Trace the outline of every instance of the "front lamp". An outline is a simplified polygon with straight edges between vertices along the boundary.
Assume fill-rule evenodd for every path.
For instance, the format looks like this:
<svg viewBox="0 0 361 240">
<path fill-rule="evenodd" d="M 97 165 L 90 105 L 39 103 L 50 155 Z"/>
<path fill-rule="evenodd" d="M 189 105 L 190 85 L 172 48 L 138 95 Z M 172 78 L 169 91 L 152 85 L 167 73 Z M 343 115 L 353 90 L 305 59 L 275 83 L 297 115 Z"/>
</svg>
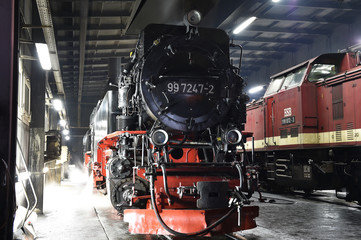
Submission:
<svg viewBox="0 0 361 240">
<path fill-rule="evenodd" d="M 242 138 L 242 135 L 240 131 L 236 128 L 232 128 L 232 129 L 227 130 L 224 137 L 227 144 L 233 145 L 237 145 L 241 142 Z"/>
<path fill-rule="evenodd" d="M 161 129 L 156 129 L 158 130 L 154 130 L 151 134 L 150 139 L 153 145 L 158 146 L 158 147 L 163 146 L 167 143 L 169 138 L 168 134 L 165 130 Z"/>
</svg>

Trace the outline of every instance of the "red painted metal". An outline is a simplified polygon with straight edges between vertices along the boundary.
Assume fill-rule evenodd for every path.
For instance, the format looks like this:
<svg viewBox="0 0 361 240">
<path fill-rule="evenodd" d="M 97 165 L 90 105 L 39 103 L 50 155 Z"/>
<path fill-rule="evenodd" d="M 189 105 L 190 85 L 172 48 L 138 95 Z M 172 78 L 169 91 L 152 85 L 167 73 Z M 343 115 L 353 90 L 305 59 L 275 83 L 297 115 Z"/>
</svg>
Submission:
<svg viewBox="0 0 361 240">
<path fill-rule="evenodd" d="M 322 147 L 347 146 L 358 144 L 356 140 L 352 141 L 352 137 L 350 134 L 348 139 L 344 139 L 340 141 L 335 141 L 336 135 L 332 132 L 361 129 L 361 111 L 356 110 L 361 103 L 361 97 L 359 93 L 361 86 L 361 66 L 356 66 L 356 58 L 353 53 L 346 53 L 344 54 L 336 54 L 322 55 L 297 66 L 307 66 L 306 73 L 303 77 L 301 84 L 288 89 L 280 89 L 278 92 L 251 103 L 247 107 L 247 123 L 245 126 L 245 131 L 254 133 L 255 141 L 265 142 L 256 146 L 257 150 L 270 151 L 288 149 L 302 149 Z M 338 67 L 338 74 L 323 81 L 312 82 L 308 81 L 308 76 L 312 68 L 312 64 L 324 58 L 323 62 L 334 62 L 339 61 Z M 281 137 L 281 131 L 285 131 L 289 134 L 291 130 L 297 130 L 298 134 L 315 134 L 314 142 L 301 142 L 302 138 L 298 143 L 284 144 L 281 145 L 274 143 L 274 138 Z M 338 119 L 334 119 L 333 114 L 332 90 L 334 86 L 340 85 L 342 83 L 343 118 Z M 282 124 L 282 119 L 287 117 L 285 111 L 290 111 L 296 122 L 289 124 Z M 278 76 L 294 71 L 296 66 L 277 75 Z M 328 143 L 323 141 L 317 134 L 323 134 L 321 138 L 328 140 Z M 317 141 L 321 139 L 321 143 Z"/>
<path fill-rule="evenodd" d="M 89 151 L 85 153 L 84 156 L 84 166 L 88 168 L 91 163 L 90 164 L 91 156 L 91 152 Z"/>
<path fill-rule="evenodd" d="M 202 163 L 198 156 L 198 150 L 194 148 L 182 148 L 184 154 L 177 159 L 169 155 L 169 159 L 175 165 L 172 167 L 167 167 L 167 184 L 171 201 L 168 201 L 168 196 L 165 190 L 161 168 L 156 168 L 156 177 L 154 183 L 154 189 L 156 206 L 167 225 L 174 230 L 184 233 L 196 232 L 204 229 L 227 213 L 231 209 L 229 208 L 214 210 L 203 210 L 197 209 L 197 202 L 199 196 L 189 196 L 185 195 L 181 197 L 177 191 L 180 186 L 187 187 L 194 187 L 198 182 L 207 181 L 217 181 L 228 182 L 229 189 L 233 189 L 240 184 L 239 173 L 235 167 L 217 167 L 211 166 L 191 165 Z M 169 234 L 166 230 L 161 227 L 150 204 L 150 195 L 132 196 L 133 204 L 142 199 L 148 199 L 146 209 L 130 209 L 124 210 L 124 220 L 129 222 L 129 229 L 131 233 L 144 234 Z M 92 166 L 94 177 L 94 187 L 101 187 L 106 177 L 106 165 L 121 136 L 124 134 L 137 135 L 144 135 L 147 131 L 119 131 L 108 135 L 98 142 L 97 158 Z M 243 207 L 241 217 L 241 226 L 237 227 L 237 213 L 234 213 L 222 223 L 213 230 L 211 234 L 216 234 L 237 231 L 243 229 L 248 229 L 256 227 L 254 218 L 258 216 L 258 207 Z M 139 166 L 134 170 L 137 177 L 141 178 L 148 181 L 145 174 L 146 169 Z M 242 133 L 246 135 L 251 136 L 251 133 Z M 245 181 L 243 186 L 247 185 Z M 133 180 L 135 184 L 135 178 Z"/>
<path fill-rule="evenodd" d="M 190 233 L 202 230 L 216 221 L 221 217 L 227 213 L 230 209 L 210 210 L 184 210 L 164 209 L 160 214 L 165 223 L 173 230 L 184 233 Z M 170 235 L 159 223 L 155 215 L 154 210 L 150 209 L 128 209 L 124 211 L 124 221 L 129 222 L 129 232 L 139 234 L 163 234 Z M 241 225 L 237 226 L 238 216 L 237 211 L 234 213 L 210 233 L 204 236 L 209 236 L 219 234 L 255 228 L 256 226 L 255 218 L 258 217 L 259 211 L 259 206 L 243 206 L 241 212 Z"/>
</svg>

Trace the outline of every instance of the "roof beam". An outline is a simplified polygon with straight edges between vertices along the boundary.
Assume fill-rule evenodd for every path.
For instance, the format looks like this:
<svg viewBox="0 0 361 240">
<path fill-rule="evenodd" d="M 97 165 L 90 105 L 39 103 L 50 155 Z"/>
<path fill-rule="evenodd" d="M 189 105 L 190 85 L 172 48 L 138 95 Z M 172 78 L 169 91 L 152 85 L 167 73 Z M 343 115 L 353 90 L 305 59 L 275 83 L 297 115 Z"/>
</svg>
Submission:
<svg viewBox="0 0 361 240">
<path fill-rule="evenodd" d="M 106 71 L 107 72 L 102 71 L 104 72 L 88 72 L 88 74 L 84 74 L 84 78 L 91 77 L 104 76 L 108 76 L 108 72 Z M 68 79 L 73 78 L 77 79 L 78 78 L 78 74 L 74 73 L 73 74 L 69 73 L 71 74 L 65 74 L 63 75 L 63 79 Z"/>
<path fill-rule="evenodd" d="M 136 44 L 118 44 L 116 45 L 87 45 L 86 47 L 86 51 L 91 50 L 116 50 L 125 49 L 129 49 L 133 50 L 135 48 Z M 61 46 L 63 47 L 58 47 L 58 52 L 61 51 L 77 51 L 77 49 L 73 47 L 65 46 Z"/>
<path fill-rule="evenodd" d="M 285 34 L 289 34 L 308 35 L 328 35 L 332 33 L 329 31 L 319 29 L 315 30 L 305 29 L 296 28 L 298 29 L 293 28 L 289 28 L 271 27 L 251 26 L 247 28 L 243 31 L 258 32 L 277 33 Z"/>
<path fill-rule="evenodd" d="M 315 0 L 309 1 L 302 1 L 286 0 L 282 0 L 282 1 L 275 3 L 271 2 L 272 5 L 277 6 L 284 6 L 301 7 L 305 8 L 326 9 L 332 9 L 337 10 L 348 11 L 361 10 L 361 4 L 353 3 L 348 3 L 337 1 L 319 1 Z M 262 0 L 262 2 L 269 2 L 269 0 Z"/>
<path fill-rule="evenodd" d="M 340 18 L 335 18 L 335 19 L 328 17 L 321 18 L 313 16 L 314 17 L 306 16 L 290 16 L 268 15 L 266 16 L 259 16 L 259 20 L 283 21 L 286 22 L 299 22 L 308 23 L 327 24 L 325 25 L 334 24 L 349 24 L 353 22 L 353 19 L 349 17 L 347 19 L 346 17 Z"/>
<path fill-rule="evenodd" d="M 295 39 L 285 38 L 273 38 L 255 37 L 236 36 L 235 36 L 234 40 L 238 42 L 258 42 L 271 43 L 290 44 L 311 44 L 312 42 L 313 41 L 308 39 L 302 38 Z"/>
<path fill-rule="evenodd" d="M 108 3 L 117 2 L 133 2 L 136 0 L 89 0 L 89 2 L 100 2 L 105 3 L 110 2 Z M 78 2 L 82 0 L 80 0 L 55 0 L 58 2 Z"/>
<path fill-rule="evenodd" d="M 122 30 L 126 28 L 125 24 L 89 24 L 87 29 L 88 31 L 93 30 Z M 80 30 L 78 25 L 68 26 L 62 25 L 64 26 L 59 26 L 59 27 L 55 29 L 58 31 L 80 31 Z"/>
<path fill-rule="evenodd" d="M 87 41 L 109 41 L 128 40 L 134 40 L 135 42 L 139 39 L 138 38 L 137 36 L 132 36 L 126 35 L 122 36 L 118 35 L 102 36 L 98 37 L 89 35 L 91 36 L 87 36 Z M 75 38 L 63 37 L 58 37 L 57 40 L 57 42 L 78 42 L 79 40 Z"/>
<path fill-rule="evenodd" d="M 81 108 L 82 92 L 83 82 L 84 72 L 85 52 L 85 48 L 87 33 L 86 35 L 88 20 L 89 0 L 81 0 L 80 5 L 81 12 L 80 13 L 80 25 L 79 46 L 79 79 L 78 100 L 78 111 L 77 122 L 77 126 L 80 127 L 81 123 Z"/>
<path fill-rule="evenodd" d="M 84 54 L 87 59 L 87 60 L 92 59 L 107 58 L 124 57 L 128 57 L 129 55 L 129 53 L 127 52 L 125 53 L 99 53 L 95 54 L 91 53 Z M 82 56 L 80 54 L 78 55 L 79 54 L 72 55 L 74 54 L 59 54 L 59 59 L 65 59 L 70 58 L 74 59 L 78 59 Z"/>
<path fill-rule="evenodd" d="M 93 11 L 88 13 L 87 18 L 113 18 L 128 17 L 130 16 L 130 12 L 126 11 L 122 10 L 124 11 L 102 11 L 104 12 L 98 11 Z M 58 13 L 52 17 L 56 18 L 81 18 L 81 12 L 83 12 L 83 11 L 82 7 L 79 14 L 79 12 L 64 12 Z"/>
<path fill-rule="evenodd" d="M 270 52 L 286 53 L 291 52 L 296 52 L 297 50 L 297 48 L 292 46 L 286 45 L 285 45 L 281 47 L 274 47 L 260 46 L 258 47 L 245 45 L 244 47 L 243 45 L 243 52 L 252 51 Z M 240 50 L 235 49 L 236 52 L 239 52 Z"/>
<path fill-rule="evenodd" d="M 282 56 L 284 55 L 280 54 L 274 53 L 276 54 L 271 54 L 267 55 L 263 54 L 257 55 L 247 54 L 243 54 L 242 59 L 270 59 L 272 60 L 282 58 Z M 239 60 L 239 56 L 231 56 L 230 60 L 231 58 L 233 61 L 238 60 Z"/>
<path fill-rule="evenodd" d="M 108 72 L 108 68 L 102 68 L 96 69 L 98 68 L 92 69 L 88 69 L 90 68 L 85 69 L 84 67 L 84 73 L 93 73 L 106 72 L 106 73 Z M 78 74 L 79 72 L 79 70 L 77 69 L 75 70 L 64 70 L 62 71 L 64 76 Z"/>
</svg>

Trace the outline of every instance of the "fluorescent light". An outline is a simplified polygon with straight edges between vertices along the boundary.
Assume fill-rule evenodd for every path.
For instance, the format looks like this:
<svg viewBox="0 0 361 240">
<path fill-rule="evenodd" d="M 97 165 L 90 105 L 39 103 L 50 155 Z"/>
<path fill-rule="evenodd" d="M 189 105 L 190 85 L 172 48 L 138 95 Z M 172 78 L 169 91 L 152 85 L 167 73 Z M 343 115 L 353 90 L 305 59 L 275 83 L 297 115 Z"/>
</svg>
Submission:
<svg viewBox="0 0 361 240">
<path fill-rule="evenodd" d="M 21 172 L 21 174 L 20 172 L 18 176 L 19 178 L 19 179 L 24 181 L 25 180 L 29 179 L 31 175 L 31 173 L 29 172 Z"/>
<path fill-rule="evenodd" d="M 43 169 L 43 173 L 47 173 L 49 170 L 49 168 L 48 167 L 44 167 Z"/>
<path fill-rule="evenodd" d="M 59 122 L 59 124 L 61 127 L 65 127 L 67 123 L 67 121 L 63 119 L 62 118 Z"/>
<path fill-rule="evenodd" d="M 257 19 L 254 15 L 253 17 L 251 17 L 242 23 L 234 29 L 233 34 L 237 34 L 244 30 L 246 28 L 253 22 Z"/>
<path fill-rule="evenodd" d="M 61 132 L 65 135 L 69 135 L 69 130 L 67 129 L 65 129 Z"/>
<path fill-rule="evenodd" d="M 280 0 L 272 0 L 272 2 L 276 2 L 274 3 L 280 2 Z"/>
<path fill-rule="evenodd" d="M 250 93 L 248 94 L 253 94 L 258 92 L 262 90 L 263 90 L 264 86 L 265 85 L 260 85 L 262 86 L 258 86 L 251 88 L 248 92 Z"/>
<path fill-rule="evenodd" d="M 38 55 L 41 65 L 44 70 L 50 70 L 51 68 L 51 64 L 49 52 L 47 44 L 39 43 L 35 43 L 36 47 L 38 54 Z"/>
<path fill-rule="evenodd" d="M 59 99 L 53 99 L 52 102 L 53 106 L 56 111 L 61 111 L 63 107 L 62 101 Z"/>
<path fill-rule="evenodd" d="M 70 136 L 65 136 L 65 140 L 67 141 L 70 140 Z"/>
</svg>

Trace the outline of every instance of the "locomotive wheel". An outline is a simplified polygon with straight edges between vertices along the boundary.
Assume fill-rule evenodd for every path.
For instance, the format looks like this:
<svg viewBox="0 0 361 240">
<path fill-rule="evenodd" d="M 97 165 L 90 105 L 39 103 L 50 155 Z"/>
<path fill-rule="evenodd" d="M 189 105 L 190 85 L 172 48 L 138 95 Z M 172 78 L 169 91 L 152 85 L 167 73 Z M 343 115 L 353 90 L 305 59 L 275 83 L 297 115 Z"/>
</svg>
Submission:
<svg viewBox="0 0 361 240">
<path fill-rule="evenodd" d="M 144 182 L 138 179 L 137 178 L 134 185 L 132 177 L 119 180 L 117 179 L 109 179 L 110 183 L 110 199 L 113 206 L 118 212 L 123 212 L 124 209 L 133 208 L 139 208 L 146 204 L 144 203 L 146 202 L 140 200 L 136 202 L 131 206 L 131 199 L 133 192 L 133 185 L 134 187 L 135 195 L 138 196 L 146 194 L 147 190 L 147 187 Z"/>
</svg>

